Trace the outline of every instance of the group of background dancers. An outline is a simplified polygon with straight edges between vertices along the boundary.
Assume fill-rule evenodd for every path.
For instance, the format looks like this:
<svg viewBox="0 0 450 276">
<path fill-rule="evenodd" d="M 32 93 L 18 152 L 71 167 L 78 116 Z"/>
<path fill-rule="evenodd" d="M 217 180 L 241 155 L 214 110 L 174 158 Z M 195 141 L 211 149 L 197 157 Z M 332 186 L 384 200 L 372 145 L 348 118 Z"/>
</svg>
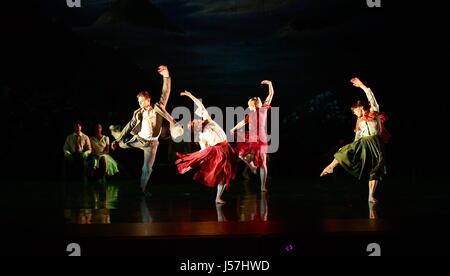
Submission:
<svg viewBox="0 0 450 276">
<path fill-rule="evenodd" d="M 259 171 L 262 192 L 267 192 L 268 169 L 267 164 L 268 144 L 267 129 L 267 118 L 274 94 L 273 82 L 265 80 L 260 83 L 268 86 L 268 95 L 264 102 L 258 97 L 252 97 L 248 102 L 249 111 L 244 120 L 239 123 L 229 131 L 238 138 L 235 148 L 230 145 L 225 132 L 220 125 L 211 118 L 202 102 L 190 92 L 184 91 L 180 95 L 191 99 L 196 107 L 195 113 L 202 119 L 193 119 L 187 127 L 192 132 L 198 135 L 199 151 L 187 154 L 177 154 L 178 158 L 176 162 L 178 172 L 182 174 L 195 169 L 194 179 L 208 187 L 217 188 L 217 193 L 215 199 L 215 204 L 224 204 L 222 197 L 224 190 L 230 187 L 231 181 L 235 179 L 238 160 L 242 160 L 255 175 Z M 351 174 L 360 179 L 365 175 L 369 175 L 369 202 L 376 202 L 374 195 L 377 185 L 384 175 L 384 143 L 388 134 L 383 126 L 385 117 L 379 110 L 379 106 L 370 88 L 366 87 L 358 78 L 352 79 L 353 85 L 360 88 L 366 93 L 369 104 L 359 101 L 351 108 L 357 119 L 354 142 L 341 148 L 335 155 L 333 162 L 324 169 L 321 176 L 332 173 L 335 167 L 340 165 Z M 171 92 L 171 80 L 168 68 L 162 65 L 158 69 L 159 74 L 163 77 L 162 93 L 158 102 L 152 105 L 150 93 L 143 91 L 138 93 L 137 98 L 140 108 L 134 111 L 131 119 L 122 130 L 114 126 L 109 127 L 115 140 L 111 145 L 112 150 L 119 148 L 134 148 L 141 149 L 144 153 L 144 160 L 140 182 L 140 188 L 144 194 L 152 172 L 164 119 L 170 123 L 171 129 L 178 136 L 183 135 L 179 125 L 166 110 L 167 103 Z M 71 151 L 86 157 L 90 153 L 79 130 L 76 135 L 69 136 L 64 147 L 66 158 L 71 156 Z M 102 154 L 98 154 L 96 166 L 103 168 L 110 168 L 112 164 L 118 167 L 106 151 Z M 99 141 L 105 140 L 109 152 L 109 141 L 102 137 L 101 127 L 94 138 Z M 241 130 L 248 124 L 248 131 Z"/>
</svg>

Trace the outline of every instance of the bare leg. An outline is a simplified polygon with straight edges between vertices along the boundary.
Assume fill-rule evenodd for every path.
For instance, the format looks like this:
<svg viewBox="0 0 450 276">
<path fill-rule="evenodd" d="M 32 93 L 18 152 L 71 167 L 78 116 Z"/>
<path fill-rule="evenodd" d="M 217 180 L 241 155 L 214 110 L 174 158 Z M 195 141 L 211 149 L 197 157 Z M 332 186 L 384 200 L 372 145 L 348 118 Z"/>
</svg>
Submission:
<svg viewBox="0 0 450 276">
<path fill-rule="evenodd" d="M 224 191 L 226 186 L 223 184 L 219 184 L 217 187 L 217 191 L 216 200 L 216 204 L 225 204 L 225 201 L 222 200 L 221 197 Z"/>
<path fill-rule="evenodd" d="M 374 197 L 375 192 L 378 185 L 378 180 L 372 180 L 370 181 L 369 182 L 369 192 L 368 201 L 372 203 L 376 203 L 378 202 Z"/>
<path fill-rule="evenodd" d="M 267 179 L 268 175 L 267 160 L 267 154 L 263 154 L 263 163 L 261 168 L 260 169 L 261 187 L 261 191 L 263 192 L 267 192 Z"/>
<path fill-rule="evenodd" d="M 369 218 L 372 219 L 378 219 L 378 215 L 376 207 L 377 204 L 372 202 L 369 202 Z"/>
<path fill-rule="evenodd" d="M 223 204 L 216 204 L 216 209 L 218 218 L 218 222 L 225 222 L 226 220 L 226 219 L 223 212 L 222 208 Z"/>
<path fill-rule="evenodd" d="M 257 168 L 254 164 L 253 161 L 251 161 L 249 162 L 245 157 L 239 156 L 240 159 L 246 163 L 246 164 L 250 169 L 252 173 L 256 175 L 257 173 Z"/>
<path fill-rule="evenodd" d="M 337 167 L 339 163 L 338 162 L 335 158 L 323 171 L 320 176 L 321 177 L 322 177 L 328 174 L 332 174 L 335 167 Z"/>
<path fill-rule="evenodd" d="M 261 194 L 260 205 L 260 216 L 263 221 L 267 221 L 268 219 L 268 208 L 267 197 L 267 193 L 262 192 Z"/>
</svg>

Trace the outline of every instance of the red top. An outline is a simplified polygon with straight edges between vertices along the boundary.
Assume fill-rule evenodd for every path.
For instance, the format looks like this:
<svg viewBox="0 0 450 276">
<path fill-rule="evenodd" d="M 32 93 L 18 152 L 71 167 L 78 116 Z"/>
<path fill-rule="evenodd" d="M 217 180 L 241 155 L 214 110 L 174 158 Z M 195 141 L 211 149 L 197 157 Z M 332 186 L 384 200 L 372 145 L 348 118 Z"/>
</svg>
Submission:
<svg viewBox="0 0 450 276">
<path fill-rule="evenodd" d="M 250 113 L 246 115 L 245 119 L 245 123 L 249 125 L 249 142 L 261 142 L 266 143 L 268 142 L 266 130 L 267 122 L 267 116 L 268 110 L 272 107 L 266 101 L 261 108 L 256 108 L 256 111 Z"/>
</svg>

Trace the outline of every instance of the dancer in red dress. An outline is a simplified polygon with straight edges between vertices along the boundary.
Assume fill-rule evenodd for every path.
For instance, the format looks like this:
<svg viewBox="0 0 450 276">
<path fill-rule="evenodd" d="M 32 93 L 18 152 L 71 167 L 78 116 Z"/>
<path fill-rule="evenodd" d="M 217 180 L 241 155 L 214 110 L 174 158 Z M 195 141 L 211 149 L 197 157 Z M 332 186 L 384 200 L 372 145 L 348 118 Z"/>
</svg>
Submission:
<svg viewBox="0 0 450 276">
<path fill-rule="evenodd" d="M 268 170 L 267 163 L 268 141 L 266 130 L 267 118 L 267 114 L 274 95 L 274 91 L 272 82 L 268 80 L 265 80 L 260 83 L 263 84 L 268 85 L 269 90 L 269 94 L 264 103 L 264 105 L 259 97 L 253 97 L 248 101 L 248 105 L 251 112 L 247 115 L 244 120 L 238 123 L 231 131 L 232 133 L 242 128 L 247 124 L 249 125 L 249 132 L 238 133 L 238 137 L 243 134 L 245 139 L 239 138 L 237 144 L 237 149 L 239 157 L 242 160 L 248 165 L 254 174 L 256 174 L 258 168 L 260 169 L 261 189 L 262 193 L 267 191 L 267 184 Z M 249 160 L 248 156 L 253 156 L 253 160 Z"/>
<path fill-rule="evenodd" d="M 197 170 L 194 176 L 194 180 L 198 181 L 207 186 L 212 188 L 217 186 L 216 204 L 225 204 L 221 197 L 225 189 L 229 187 L 231 180 L 235 179 L 237 159 L 232 148 L 229 144 L 225 133 L 221 127 L 212 120 L 202 102 L 195 97 L 190 92 L 186 91 L 181 93 L 181 96 L 186 96 L 193 100 L 197 107 L 196 114 L 202 117 L 202 120 L 198 119 L 194 119 L 191 123 L 190 130 L 199 133 L 199 142 L 202 150 L 189 154 L 184 155 L 177 154 L 179 158 L 176 163 L 179 172 L 183 174 L 193 169 Z"/>
</svg>

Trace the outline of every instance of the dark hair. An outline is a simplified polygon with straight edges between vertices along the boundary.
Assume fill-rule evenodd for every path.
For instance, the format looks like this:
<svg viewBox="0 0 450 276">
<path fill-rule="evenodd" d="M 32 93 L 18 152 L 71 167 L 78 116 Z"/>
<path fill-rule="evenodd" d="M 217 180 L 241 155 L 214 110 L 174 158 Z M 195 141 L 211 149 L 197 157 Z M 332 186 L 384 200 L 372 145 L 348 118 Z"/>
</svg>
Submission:
<svg viewBox="0 0 450 276">
<path fill-rule="evenodd" d="M 96 123 L 94 127 L 94 132 L 95 134 L 98 130 L 99 125 L 102 129 L 103 131 L 103 125 L 100 123 Z"/>
<path fill-rule="evenodd" d="M 201 131 L 203 131 L 204 128 L 208 125 L 208 121 L 206 120 L 194 119 L 193 118 L 189 124 L 188 125 L 188 129 L 192 132 L 190 133 L 194 133 L 195 131 L 195 122 L 198 121 L 202 121 L 202 127 Z"/>
<path fill-rule="evenodd" d="M 74 122 L 73 126 L 75 127 L 76 125 L 80 125 L 83 129 L 83 125 L 84 126 L 82 122 L 77 120 L 77 121 Z"/>
<path fill-rule="evenodd" d="M 151 97 L 148 91 L 142 91 L 137 94 L 137 98 L 142 97 L 144 97 L 146 99 L 151 99 Z"/>
<path fill-rule="evenodd" d="M 361 107 L 366 111 L 367 111 L 371 108 L 369 108 L 369 104 L 367 102 L 360 100 L 358 101 L 350 107 L 352 111 L 356 109 Z"/>
</svg>

